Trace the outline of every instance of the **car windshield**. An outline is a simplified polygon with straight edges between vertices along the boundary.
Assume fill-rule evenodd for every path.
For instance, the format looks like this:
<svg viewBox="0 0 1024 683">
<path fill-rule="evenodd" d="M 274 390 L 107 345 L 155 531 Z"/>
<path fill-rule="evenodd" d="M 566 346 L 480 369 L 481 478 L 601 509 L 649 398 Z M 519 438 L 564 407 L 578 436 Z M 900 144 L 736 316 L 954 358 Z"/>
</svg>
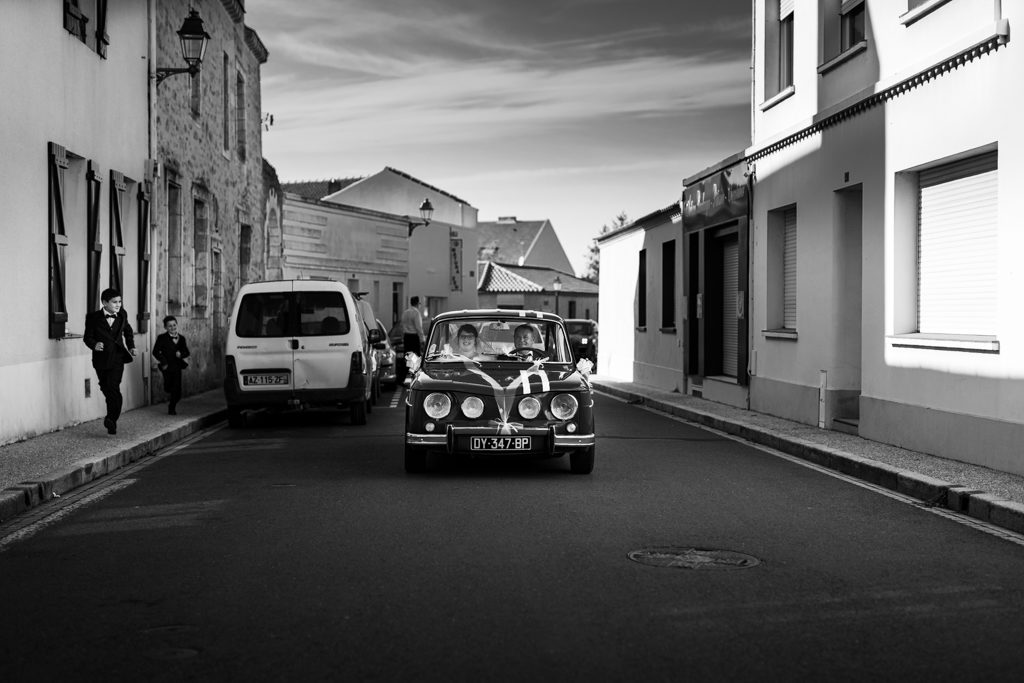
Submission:
<svg viewBox="0 0 1024 683">
<path fill-rule="evenodd" d="M 426 348 L 425 360 L 443 362 L 462 362 L 468 359 L 479 362 L 499 361 L 504 362 L 534 362 L 544 359 L 550 362 L 570 362 L 571 357 L 563 327 L 557 322 L 533 318 L 528 320 L 518 316 L 513 318 L 478 318 L 450 319 L 439 322 L 433 326 Z"/>
</svg>

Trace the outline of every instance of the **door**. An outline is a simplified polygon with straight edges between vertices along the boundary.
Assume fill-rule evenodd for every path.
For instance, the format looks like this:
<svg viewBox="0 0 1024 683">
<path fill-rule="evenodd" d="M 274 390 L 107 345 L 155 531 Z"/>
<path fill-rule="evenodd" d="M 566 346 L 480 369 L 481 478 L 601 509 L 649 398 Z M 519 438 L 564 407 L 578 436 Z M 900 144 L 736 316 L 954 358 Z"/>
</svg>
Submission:
<svg viewBox="0 0 1024 683">
<path fill-rule="evenodd" d="M 325 281 L 320 287 L 316 282 L 303 282 L 301 290 L 295 291 L 296 324 L 294 374 L 294 388 L 298 391 L 345 388 L 349 386 L 353 352 L 362 351 L 361 334 L 351 298 L 345 296 L 343 291 Z"/>
<path fill-rule="evenodd" d="M 721 271 L 722 279 L 721 286 L 722 298 L 720 310 L 721 314 L 722 374 L 729 377 L 737 377 L 739 347 L 738 343 L 739 337 L 738 312 L 737 304 L 739 268 L 739 248 L 737 239 L 734 235 L 723 243 L 721 253 Z"/>
<path fill-rule="evenodd" d="M 292 283 L 284 282 L 272 291 L 250 291 L 243 294 L 230 338 L 233 342 L 227 351 L 234 354 L 240 390 L 244 393 L 272 390 L 290 390 L 294 387 L 293 376 L 293 338 L 288 334 L 292 307 Z"/>
</svg>

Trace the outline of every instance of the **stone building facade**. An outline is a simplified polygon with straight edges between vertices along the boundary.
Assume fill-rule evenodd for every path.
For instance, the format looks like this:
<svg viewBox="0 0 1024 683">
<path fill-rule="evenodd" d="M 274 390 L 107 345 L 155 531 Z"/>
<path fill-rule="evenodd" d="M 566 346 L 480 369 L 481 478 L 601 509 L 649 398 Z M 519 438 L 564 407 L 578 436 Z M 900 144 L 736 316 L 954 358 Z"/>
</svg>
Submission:
<svg viewBox="0 0 1024 683">
<path fill-rule="evenodd" d="M 204 1 L 162 0 L 156 3 L 156 63 L 177 64 L 182 60 L 176 31 L 191 7 L 199 9 L 210 40 L 199 74 L 172 76 L 155 88 L 155 157 L 160 171 L 153 205 L 155 282 L 152 311 L 157 324 L 167 314 L 175 315 L 192 351 L 191 366 L 185 374 L 185 394 L 214 388 L 221 382 L 223 350 L 227 320 L 240 283 L 260 278 L 266 267 L 268 248 L 264 238 L 269 206 L 274 203 L 264 182 L 268 174 L 262 158 L 260 68 L 269 54 L 256 33 L 244 24 L 244 4 L 239 0 L 208 0 Z M 163 396 L 157 386 L 154 397 Z"/>
</svg>

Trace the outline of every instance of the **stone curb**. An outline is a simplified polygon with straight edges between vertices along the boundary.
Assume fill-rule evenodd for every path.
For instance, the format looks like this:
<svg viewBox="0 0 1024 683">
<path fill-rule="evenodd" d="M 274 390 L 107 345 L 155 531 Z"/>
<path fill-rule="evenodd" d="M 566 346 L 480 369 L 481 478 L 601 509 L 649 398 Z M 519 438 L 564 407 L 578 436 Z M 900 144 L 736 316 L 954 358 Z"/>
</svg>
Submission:
<svg viewBox="0 0 1024 683">
<path fill-rule="evenodd" d="M 182 425 L 148 438 L 142 442 L 130 445 L 119 451 L 105 455 L 81 460 L 68 467 L 48 474 L 36 480 L 18 483 L 0 492 L 0 522 L 6 522 L 15 516 L 65 493 L 141 459 L 152 455 L 159 450 L 226 418 L 226 408 L 193 419 Z"/>
<path fill-rule="evenodd" d="M 743 423 L 706 412 L 681 406 L 592 380 L 593 389 L 632 402 L 639 402 L 648 407 L 753 442 L 922 501 L 927 504 L 951 510 L 1018 533 L 1024 533 L 1024 505 L 912 471 L 899 469 L 887 464 Z"/>
</svg>

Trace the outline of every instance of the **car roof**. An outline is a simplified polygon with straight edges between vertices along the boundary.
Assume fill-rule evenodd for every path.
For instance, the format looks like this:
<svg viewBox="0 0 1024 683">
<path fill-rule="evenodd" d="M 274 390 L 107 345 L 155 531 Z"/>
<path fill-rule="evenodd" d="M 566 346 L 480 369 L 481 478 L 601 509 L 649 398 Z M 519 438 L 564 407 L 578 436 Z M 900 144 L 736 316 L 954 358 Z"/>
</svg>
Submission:
<svg viewBox="0 0 1024 683">
<path fill-rule="evenodd" d="M 590 319 L 585 319 L 567 318 L 563 320 L 566 323 L 584 323 L 597 324 L 597 321 Z"/>
<path fill-rule="evenodd" d="M 562 323 L 563 319 L 553 313 L 542 311 L 510 309 L 468 309 L 457 311 L 451 311 L 439 314 L 432 319 L 434 323 L 443 322 L 454 319 L 477 318 L 504 318 L 508 319 L 541 320 Z"/>
</svg>

